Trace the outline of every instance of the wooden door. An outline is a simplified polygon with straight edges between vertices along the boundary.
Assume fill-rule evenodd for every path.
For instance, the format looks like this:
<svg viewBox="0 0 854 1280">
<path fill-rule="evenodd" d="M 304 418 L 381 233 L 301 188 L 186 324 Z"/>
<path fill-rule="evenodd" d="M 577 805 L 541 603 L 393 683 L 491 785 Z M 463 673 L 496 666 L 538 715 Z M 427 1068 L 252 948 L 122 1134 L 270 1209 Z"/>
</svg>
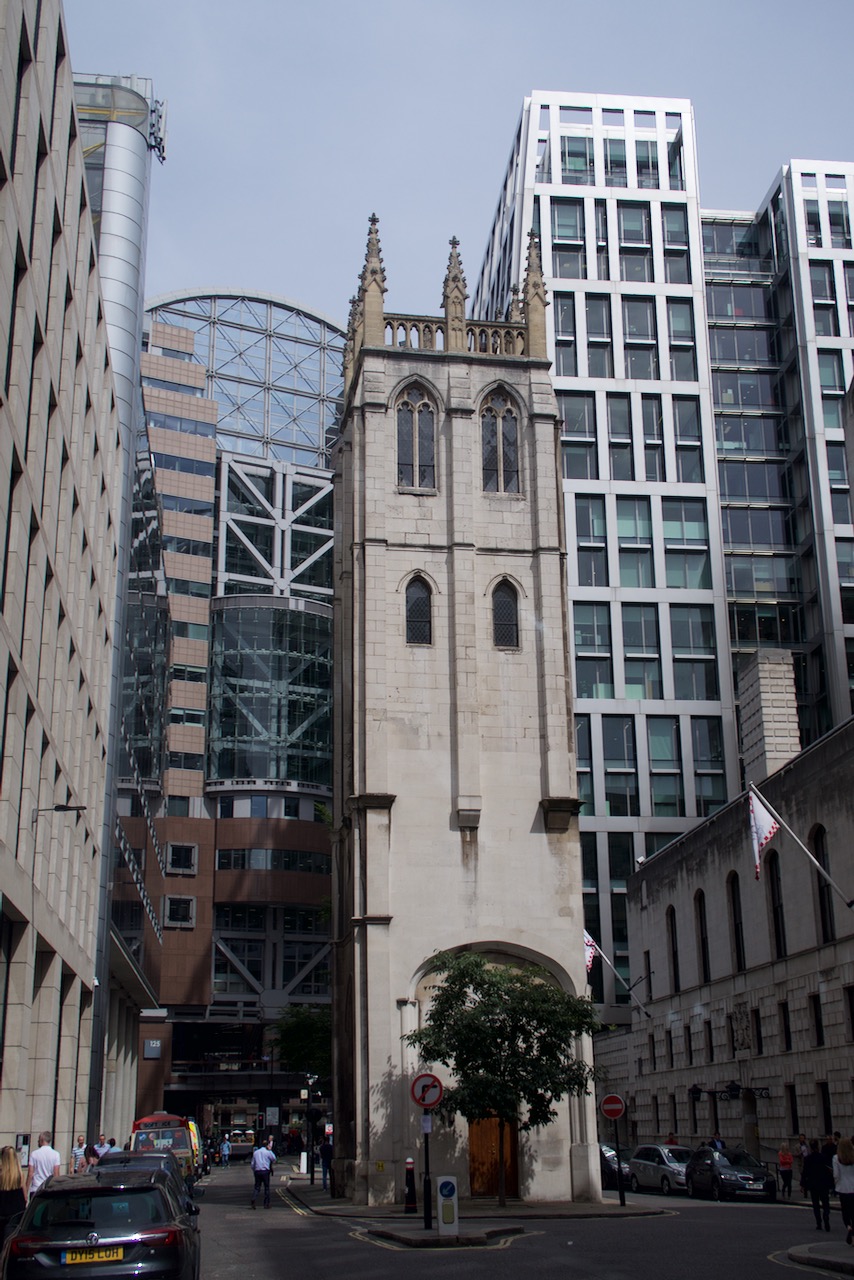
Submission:
<svg viewBox="0 0 854 1280">
<path fill-rule="evenodd" d="M 469 1122 L 469 1164 L 471 1195 L 475 1197 L 496 1197 L 498 1193 L 498 1118 Z M 514 1124 L 505 1124 L 504 1141 L 505 1189 L 507 1198 L 518 1198 L 519 1192 L 518 1163 L 518 1127 Z"/>
</svg>

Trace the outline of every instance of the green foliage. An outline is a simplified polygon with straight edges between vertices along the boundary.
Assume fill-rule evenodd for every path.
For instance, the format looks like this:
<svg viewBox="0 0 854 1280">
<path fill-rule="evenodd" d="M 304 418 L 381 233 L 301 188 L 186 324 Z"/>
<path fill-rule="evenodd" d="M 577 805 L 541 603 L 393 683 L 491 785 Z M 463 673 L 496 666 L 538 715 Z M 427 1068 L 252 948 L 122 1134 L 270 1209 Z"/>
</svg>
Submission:
<svg viewBox="0 0 854 1280">
<path fill-rule="evenodd" d="M 494 964 L 476 952 L 438 954 L 432 969 L 443 978 L 436 990 L 424 1027 L 404 1038 L 418 1050 L 425 1064 L 440 1063 L 452 1069 L 455 1082 L 445 1091 L 441 1111 L 448 1119 L 459 1112 L 469 1121 L 497 1116 L 501 1123 L 518 1121 L 521 1130 L 547 1125 L 558 1117 L 554 1105 L 565 1096 L 586 1094 L 594 1071 L 577 1056 L 577 1038 L 600 1028 L 592 1002 L 560 991 L 546 971 L 532 966 L 520 969 Z"/>
<path fill-rule="evenodd" d="M 310 1073 L 324 1079 L 331 1075 L 332 1065 L 332 1014 L 330 1005 L 290 1005 L 283 1014 L 276 1029 L 276 1040 L 280 1062 L 283 1069 L 298 1072 Z"/>
</svg>

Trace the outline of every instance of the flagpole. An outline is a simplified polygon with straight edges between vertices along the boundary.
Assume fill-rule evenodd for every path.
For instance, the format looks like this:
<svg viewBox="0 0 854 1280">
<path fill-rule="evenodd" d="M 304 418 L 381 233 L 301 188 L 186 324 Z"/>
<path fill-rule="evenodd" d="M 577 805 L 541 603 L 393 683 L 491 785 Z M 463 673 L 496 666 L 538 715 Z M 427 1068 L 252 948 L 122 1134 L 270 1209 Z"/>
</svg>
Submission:
<svg viewBox="0 0 854 1280">
<path fill-rule="evenodd" d="M 748 783 L 748 789 L 765 807 L 770 814 L 791 837 L 813 864 L 818 872 L 838 895 L 849 909 L 854 909 L 854 899 L 848 899 L 841 889 L 813 854 L 769 803 L 753 783 Z"/>
<path fill-rule="evenodd" d="M 635 994 L 625 980 L 599 946 L 591 936 L 591 941 L 596 952 L 601 958 L 611 969 L 617 979 L 622 983 L 632 1000 L 634 1000 L 637 1006 L 645 1015 L 648 1019 L 652 1016 Z"/>
</svg>

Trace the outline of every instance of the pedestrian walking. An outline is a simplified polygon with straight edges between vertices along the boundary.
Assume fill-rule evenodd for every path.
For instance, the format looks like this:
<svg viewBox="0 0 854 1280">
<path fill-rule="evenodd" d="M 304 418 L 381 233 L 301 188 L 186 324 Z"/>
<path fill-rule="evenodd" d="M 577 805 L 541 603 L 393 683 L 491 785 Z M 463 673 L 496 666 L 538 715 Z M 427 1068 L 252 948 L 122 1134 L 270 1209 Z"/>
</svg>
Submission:
<svg viewBox="0 0 854 1280">
<path fill-rule="evenodd" d="M 809 1146 L 805 1135 L 801 1133 L 798 1137 L 796 1151 L 798 1162 L 798 1169 L 799 1183 L 802 1187 L 803 1197 L 807 1199 L 807 1193 L 803 1186 L 803 1167 L 806 1157 L 809 1153 Z"/>
<path fill-rule="evenodd" d="M 69 1165 L 69 1174 L 75 1174 L 84 1172 L 86 1168 L 85 1147 L 85 1143 L 84 1136 L 78 1136 L 76 1145 L 72 1148 Z"/>
<path fill-rule="evenodd" d="M 809 1144 L 809 1153 L 804 1160 L 801 1185 L 805 1193 L 809 1192 L 815 1219 L 816 1229 L 830 1231 L 830 1213 L 829 1196 L 833 1186 L 833 1172 L 824 1159 L 817 1139 L 812 1139 Z"/>
<path fill-rule="evenodd" d="M 838 1195 L 843 1222 L 847 1230 L 846 1242 L 850 1247 L 854 1242 L 854 1143 L 848 1138 L 840 1138 L 833 1161 L 834 1184 Z"/>
<path fill-rule="evenodd" d="M 111 1149 L 103 1133 L 102 1132 L 99 1136 L 98 1142 L 94 1144 L 95 1149 L 99 1158 Z"/>
<path fill-rule="evenodd" d="M 0 1244 L 5 1238 L 10 1220 L 25 1209 L 24 1176 L 16 1150 L 10 1146 L 4 1146 L 0 1152 Z"/>
<path fill-rule="evenodd" d="M 331 1143 L 326 1136 L 318 1149 L 318 1154 L 320 1159 L 322 1176 L 322 1189 L 327 1191 L 333 1153 L 333 1148 Z"/>
<path fill-rule="evenodd" d="M 50 1131 L 43 1131 L 39 1134 L 37 1150 L 30 1152 L 26 1183 L 27 1197 L 31 1196 L 50 1176 L 58 1176 L 61 1171 L 61 1158 L 58 1152 L 51 1145 L 52 1136 Z"/>
<path fill-rule="evenodd" d="M 778 1165 L 781 1182 L 781 1197 L 791 1199 L 793 1176 L 794 1157 L 787 1142 L 783 1142 L 778 1152 Z"/>
<path fill-rule="evenodd" d="M 250 1204 L 252 1209 L 256 1209 L 256 1202 L 259 1192 L 263 1187 L 264 1199 L 264 1206 L 267 1210 L 270 1206 L 270 1178 L 272 1166 L 276 1163 L 276 1157 L 273 1151 L 273 1139 L 271 1135 L 267 1140 L 264 1146 L 257 1148 L 253 1154 L 251 1162 L 251 1166 L 254 1176 L 254 1186 Z"/>
<path fill-rule="evenodd" d="M 224 1168 L 229 1168 L 229 1161 L 231 1150 L 231 1145 L 226 1134 L 219 1146 L 221 1166 Z"/>
</svg>

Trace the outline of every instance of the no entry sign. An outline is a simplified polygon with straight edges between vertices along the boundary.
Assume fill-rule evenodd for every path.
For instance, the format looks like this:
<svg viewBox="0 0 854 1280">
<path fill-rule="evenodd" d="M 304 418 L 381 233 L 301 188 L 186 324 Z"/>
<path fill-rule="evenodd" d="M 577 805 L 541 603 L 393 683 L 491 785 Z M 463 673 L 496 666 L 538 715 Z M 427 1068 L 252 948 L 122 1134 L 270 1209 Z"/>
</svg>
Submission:
<svg viewBox="0 0 854 1280">
<path fill-rule="evenodd" d="M 616 1121 L 624 1116 L 626 1108 L 624 1100 L 620 1095 L 614 1094 L 608 1094 L 601 1099 L 600 1106 L 600 1110 L 605 1118 Z"/>
</svg>

